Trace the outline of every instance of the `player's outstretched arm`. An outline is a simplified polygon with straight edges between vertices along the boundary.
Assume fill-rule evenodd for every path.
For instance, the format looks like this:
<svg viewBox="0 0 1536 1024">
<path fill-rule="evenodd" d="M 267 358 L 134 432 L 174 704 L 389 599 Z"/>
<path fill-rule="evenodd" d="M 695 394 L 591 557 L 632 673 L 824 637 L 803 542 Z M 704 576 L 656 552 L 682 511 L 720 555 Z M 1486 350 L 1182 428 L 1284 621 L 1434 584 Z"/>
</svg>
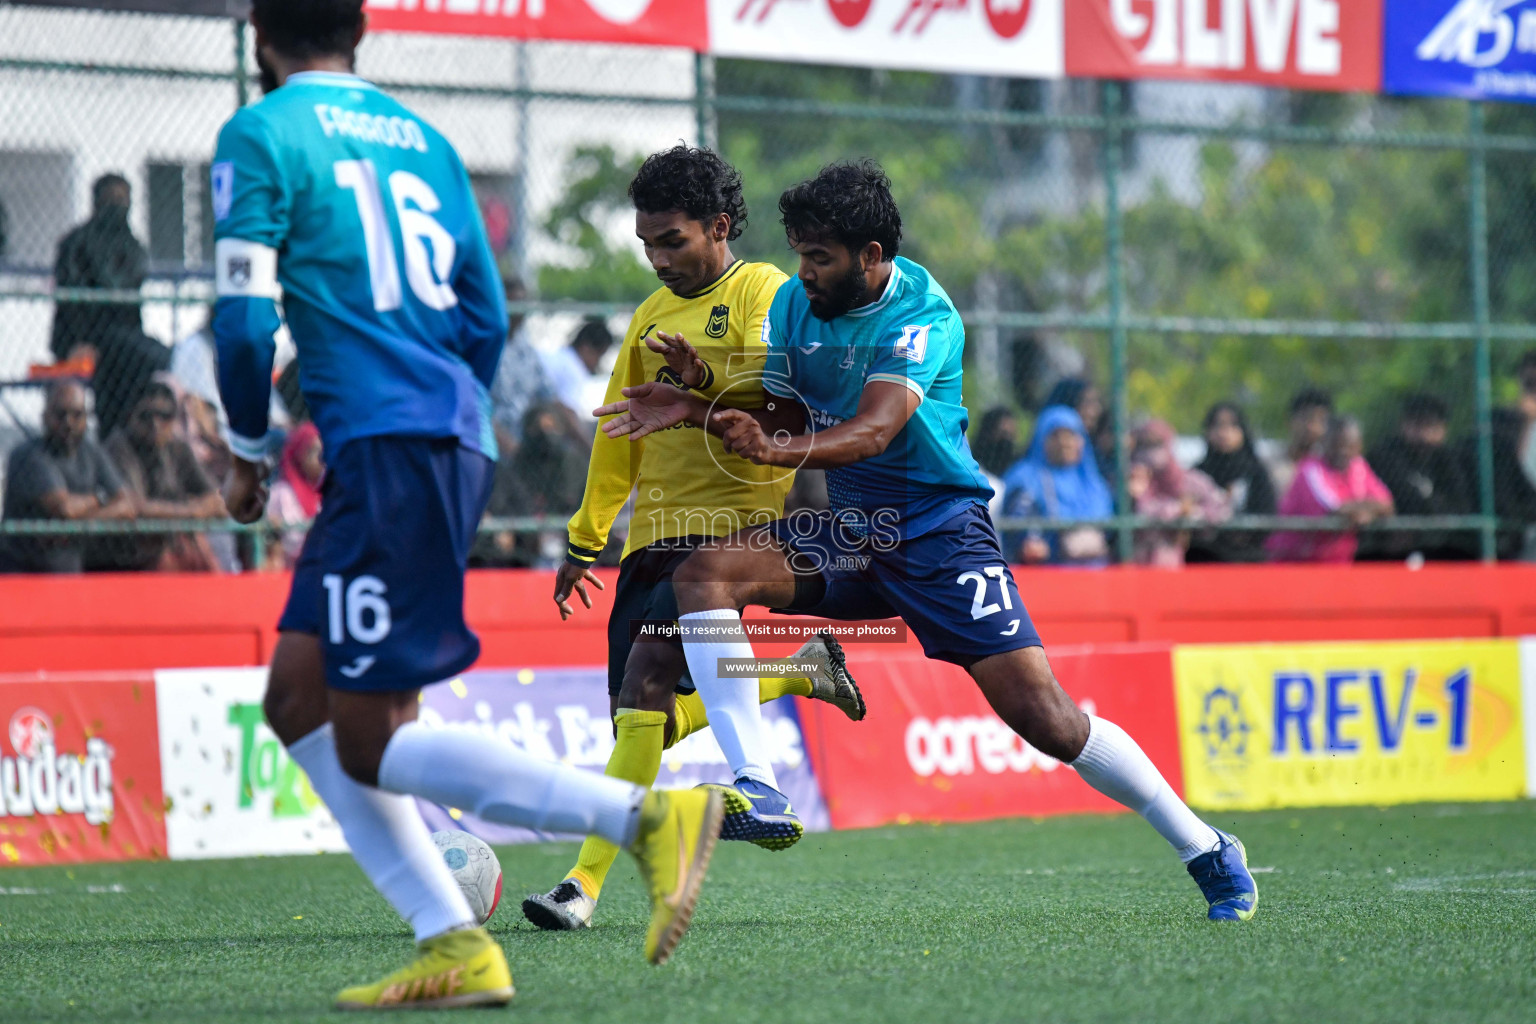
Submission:
<svg viewBox="0 0 1536 1024">
<path fill-rule="evenodd" d="M 711 414 L 710 430 L 719 433 L 727 450 L 758 464 L 815 469 L 837 469 L 878 455 L 885 450 L 915 412 L 922 398 L 905 385 L 873 380 L 865 386 L 856 415 L 841 424 L 811 434 L 790 429 L 761 411 L 723 410 Z M 788 408 L 796 403 L 782 402 Z"/>
<path fill-rule="evenodd" d="M 703 427 L 708 413 L 709 402 L 666 383 L 649 382 L 623 389 L 624 400 L 605 405 L 593 411 L 594 417 L 614 417 L 601 425 L 605 435 L 614 438 L 626 436 L 637 441 L 651 433 L 687 422 Z"/>
</svg>

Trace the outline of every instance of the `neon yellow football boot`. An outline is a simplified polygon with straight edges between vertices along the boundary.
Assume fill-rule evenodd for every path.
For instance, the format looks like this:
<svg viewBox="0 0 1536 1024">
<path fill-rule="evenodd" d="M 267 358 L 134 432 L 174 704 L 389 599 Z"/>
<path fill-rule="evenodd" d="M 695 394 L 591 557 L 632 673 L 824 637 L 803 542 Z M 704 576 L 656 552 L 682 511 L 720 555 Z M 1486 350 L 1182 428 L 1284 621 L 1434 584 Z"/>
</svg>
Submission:
<svg viewBox="0 0 1536 1024">
<path fill-rule="evenodd" d="M 507 1004 L 514 996 L 512 977 L 501 948 L 482 927 L 452 931 L 421 942 L 418 946 L 418 956 L 410 965 L 372 984 L 345 989 L 337 996 L 336 1007 L 344 1010 L 417 1009 L 448 1008 Z"/>
<path fill-rule="evenodd" d="M 687 930 L 723 820 L 723 799 L 718 792 L 697 789 L 684 791 L 649 791 L 642 807 L 639 832 L 629 851 L 635 856 L 652 901 L 652 916 L 645 943 L 646 958 L 655 965 L 665 963 Z"/>
</svg>

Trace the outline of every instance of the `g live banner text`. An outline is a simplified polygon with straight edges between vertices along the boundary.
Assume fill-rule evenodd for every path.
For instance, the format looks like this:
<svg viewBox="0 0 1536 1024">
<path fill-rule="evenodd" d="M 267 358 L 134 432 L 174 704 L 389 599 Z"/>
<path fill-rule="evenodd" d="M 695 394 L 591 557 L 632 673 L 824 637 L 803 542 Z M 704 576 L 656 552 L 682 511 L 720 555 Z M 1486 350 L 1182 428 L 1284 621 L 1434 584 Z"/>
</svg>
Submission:
<svg viewBox="0 0 1536 1024">
<path fill-rule="evenodd" d="M 1237 81 L 1280 87 L 1345 91 L 1378 89 L 1380 82 L 1382 8 L 1378 0 L 1070 0 L 1065 25 L 1066 71 L 1069 75 L 1116 78 L 1186 78 Z"/>
<path fill-rule="evenodd" d="M 1224 809 L 1518 798 L 1526 789 L 1521 713 L 1520 645 L 1514 640 L 1445 641 L 1192 647 L 1174 647 L 1173 664 L 1186 797 L 1195 806 Z"/>
</svg>

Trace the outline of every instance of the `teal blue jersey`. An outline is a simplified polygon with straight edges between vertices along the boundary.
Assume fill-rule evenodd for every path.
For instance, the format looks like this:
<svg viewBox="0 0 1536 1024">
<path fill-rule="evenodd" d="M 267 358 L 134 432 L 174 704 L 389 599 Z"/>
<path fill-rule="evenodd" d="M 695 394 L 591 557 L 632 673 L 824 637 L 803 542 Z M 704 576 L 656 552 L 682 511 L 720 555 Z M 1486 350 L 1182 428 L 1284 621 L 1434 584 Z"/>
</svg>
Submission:
<svg viewBox="0 0 1536 1024">
<path fill-rule="evenodd" d="M 236 453 L 253 461 L 263 452 L 279 295 L 298 352 L 301 387 L 330 454 L 352 439 L 384 435 L 450 438 L 495 458 L 488 394 L 508 330 L 504 294 L 466 170 L 454 148 L 427 123 L 365 80 L 346 74 L 308 72 L 293 75 L 259 103 L 236 112 L 220 133 L 212 175 L 218 303 L 214 319 L 220 375 Z"/>
<path fill-rule="evenodd" d="M 993 494 L 966 442 L 968 415 L 962 403 L 963 324 L 949 297 L 922 266 L 897 256 L 886 288 L 878 300 L 827 322 L 813 316 L 800 281 L 790 278 L 777 291 L 763 329 L 768 351 L 766 391 L 805 403 L 810 431 L 827 429 L 855 416 L 864 388 L 874 380 L 904 385 L 922 400 L 913 416 L 881 455 L 827 472 L 829 500 L 834 511 L 853 510 L 871 524 L 906 537 L 922 536 L 964 507 L 988 501 Z"/>
</svg>

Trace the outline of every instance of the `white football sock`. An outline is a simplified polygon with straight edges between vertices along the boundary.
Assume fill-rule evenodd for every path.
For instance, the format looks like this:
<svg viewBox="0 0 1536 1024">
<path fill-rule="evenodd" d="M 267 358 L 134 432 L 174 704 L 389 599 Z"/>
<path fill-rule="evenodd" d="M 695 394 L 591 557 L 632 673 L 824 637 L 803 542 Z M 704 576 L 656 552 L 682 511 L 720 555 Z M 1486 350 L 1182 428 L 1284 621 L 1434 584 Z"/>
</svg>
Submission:
<svg viewBox="0 0 1536 1024">
<path fill-rule="evenodd" d="M 689 673 L 706 708 L 711 729 L 736 778 L 749 778 L 778 789 L 760 709 L 758 678 L 720 678 L 719 661 L 724 658 L 752 659 L 754 652 L 742 626 L 739 612 L 732 608 L 682 614 L 679 619 Z M 711 628 L 710 634 L 697 636 L 689 635 L 701 627 Z"/>
<path fill-rule="evenodd" d="M 413 799 L 362 785 L 344 772 L 337 757 L 332 726 L 329 722 L 287 748 L 296 763 L 306 772 L 313 787 L 339 824 L 358 864 L 376 888 L 413 928 L 418 942 L 455 929 L 474 926 L 476 919 L 459 886 L 434 843 Z"/>
<path fill-rule="evenodd" d="M 487 820 L 539 830 L 599 836 L 625 848 L 634 841 L 646 789 L 625 781 L 534 757 L 501 740 L 462 730 L 429 728 L 414 721 L 398 728 L 386 747 L 379 769 L 380 786 L 386 790 L 418 796 L 447 807 L 463 809 Z"/>
<path fill-rule="evenodd" d="M 1187 863 L 1202 854 L 1216 848 L 1220 840 L 1214 829 L 1200 820 L 1176 794 L 1141 748 L 1123 729 L 1109 721 L 1090 715 L 1090 734 L 1083 749 L 1071 765 L 1090 786 L 1141 815 L 1175 848 L 1181 860 Z"/>
</svg>

